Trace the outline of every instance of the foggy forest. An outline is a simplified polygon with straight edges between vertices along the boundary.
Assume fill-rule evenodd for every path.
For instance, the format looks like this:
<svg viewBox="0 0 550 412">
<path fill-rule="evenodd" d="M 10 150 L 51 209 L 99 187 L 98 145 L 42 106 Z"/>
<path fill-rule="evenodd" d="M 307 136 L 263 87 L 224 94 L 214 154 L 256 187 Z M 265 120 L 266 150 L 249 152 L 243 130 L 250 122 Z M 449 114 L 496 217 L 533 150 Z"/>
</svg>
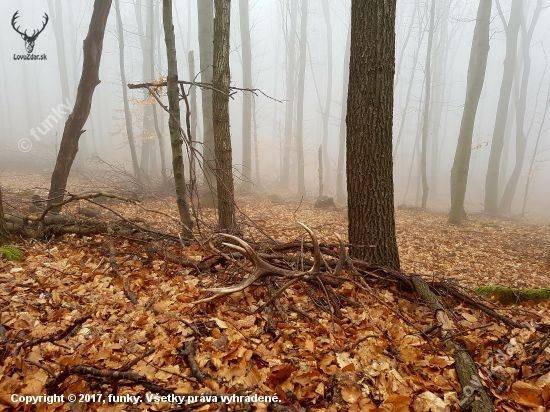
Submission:
<svg viewBox="0 0 550 412">
<path fill-rule="evenodd" d="M 550 403 L 550 0 L 382 0 L 9 0 L 0 14 L 0 411 L 401 411 L 430 412 L 548 411 Z"/>
</svg>

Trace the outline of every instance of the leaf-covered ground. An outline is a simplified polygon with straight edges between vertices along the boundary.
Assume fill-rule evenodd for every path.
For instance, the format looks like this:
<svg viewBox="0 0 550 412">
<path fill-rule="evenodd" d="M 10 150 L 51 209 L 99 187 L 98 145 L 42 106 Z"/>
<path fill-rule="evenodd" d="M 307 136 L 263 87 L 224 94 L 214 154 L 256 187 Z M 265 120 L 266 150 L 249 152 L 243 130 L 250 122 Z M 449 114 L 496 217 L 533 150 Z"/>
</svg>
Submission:
<svg viewBox="0 0 550 412">
<path fill-rule="evenodd" d="M 25 253 L 25 260 L 14 262 L 0 261 L 0 320 L 6 331 L 0 342 L 0 410 L 76 411 L 91 410 L 181 410 L 175 403 L 147 400 L 148 389 L 127 381 L 116 389 L 118 395 L 140 396 L 140 403 L 104 402 L 115 386 L 113 376 L 71 375 L 54 389 L 45 386 L 70 366 L 83 365 L 102 370 L 119 370 L 132 361 L 129 371 L 144 377 L 147 381 L 178 394 L 199 394 L 276 395 L 287 410 L 352 411 L 443 411 L 460 410 L 455 398 L 461 391 L 452 357 L 442 349 L 444 345 L 436 336 L 426 337 L 419 332 L 436 321 L 419 297 L 388 286 L 372 285 L 372 291 L 362 287 L 351 277 L 339 291 L 360 306 L 344 306 L 341 319 L 320 310 L 300 288 L 289 288 L 280 302 L 286 307 L 294 306 L 299 312 L 254 312 L 266 299 L 264 289 L 256 286 L 210 303 L 196 305 L 192 303 L 205 295 L 203 288 L 237 283 L 233 262 L 221 262 L 210 271 L 201 273 L 167 262 L 157 253 L 147 253 L 142 243 L 119 236 L 114 241 L 119 275 L 112 272 L 106 236 L 80 237 L 68 235 L 43 241 L 21 240 L 18 244 Z M 445 215 L 411 210 L 396 210 L 398 239 L 403 271 L 424 274 L 427 280 L 455 280 L 466 286 L 497 284 L 519 287 L 550 287 L 550 274 L 547 259 L 550 243 L 550 225 L 474 216 L 461 228 L 445 225 Z M 535 323 L 550 323 L 549 303 L 505 307 L 502 312 L 527 326 L 512 331 L 473 308 L 447 299 L 449 311 L 462 340 L 487 379 L 482 380 L 499 411 L 545 411 L 550 407 L 550 349 L 542 349 L 546 338 L 531 326 Z M 347 224 L 344 210 L 314 210 L 309 203 L 275 204 L 249 197 L 239 199 L 240 208 L 264 231 L 280 242 L 308 240 L 306 233 L 295 222 L 302 221 L 316 232 L 321 242 L 336 243 L 335 232 L 345 236 Z M 177 227 L 171 219 L 124 203 L 110 207 L 128 219 L 138 219 L 166 232 L 177 233 Z M 198 367 L 210 376 L 201 383 L 193 374 L 181 352 L 184 343 L 193 341 Z M 65 402 L 28 404 L 12 398 L 12 394 L 39 396 L 48 393 L 64 394 Z M 244 403 L 214 404 L 207 400 L 191 405 L 194 410 L 253 410 Z M 174 198 L 146 199 L 143 206 L 175 215 Z M 171 250 L 193 259 L 207 259 L 212 252 L 197 245 Z M 63 339 L 37 343 L 37 339 L 50 338 L 84 315 L 91 317 Z M 67 402 L 68 394 L 103 394 L 101 401 L 80 403 Z M 243 234 L 248 240 L 265 241 L 257 227 L 244 221 Z M 138 301 L 132 304 L 124 293 L 120 275 L 127 280 Z M 13 191 L 6 196 L 10 205 L 16 207 L 18 195 Z M 257 402 L 252 405 L 260 411 L 267 409 L 267 403 Z M 78 205 L 71 205 L 65 212 L 78 213 Z M 205 219 L 214 218 L 213 213 L 205 213 Z M 105 210 L 104 217 L 115 217 Z"/>
</svg>

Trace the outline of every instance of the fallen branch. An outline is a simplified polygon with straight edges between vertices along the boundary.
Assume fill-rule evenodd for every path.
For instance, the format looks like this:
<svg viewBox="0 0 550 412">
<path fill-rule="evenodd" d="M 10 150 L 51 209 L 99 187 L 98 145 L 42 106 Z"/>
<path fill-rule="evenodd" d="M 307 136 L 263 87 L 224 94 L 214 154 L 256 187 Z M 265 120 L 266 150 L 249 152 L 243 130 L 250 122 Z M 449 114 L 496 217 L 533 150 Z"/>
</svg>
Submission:
<svg viewBox="0 0 550 412">
<path fill-rule="evenodd" d="M 195 347 L 193 341 L 187 341 L 184 345 L 180 352 L 180 353 L 184 358 L 187 364 L 190 369 L 193 376 L 201 383 L 211 378 L 208 374 L 202 372 L 195 359 Z"/>
</svg>

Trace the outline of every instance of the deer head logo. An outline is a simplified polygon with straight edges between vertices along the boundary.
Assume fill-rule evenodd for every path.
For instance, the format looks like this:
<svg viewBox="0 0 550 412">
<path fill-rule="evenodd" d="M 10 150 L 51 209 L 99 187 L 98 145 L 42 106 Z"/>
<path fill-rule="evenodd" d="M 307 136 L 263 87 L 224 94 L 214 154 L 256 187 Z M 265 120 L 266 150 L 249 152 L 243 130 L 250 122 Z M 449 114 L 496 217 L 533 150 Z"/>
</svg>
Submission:
<svg viewBox="0 0 550 412">
<path fill-rule="evenodd" d="M 19 33 L 25 42 L 26 51 L 29 55 L 33 51 L 36 39 L 46 26 L 49 20 L 48 16 L 45 12 L 44 16 L 45 20 L 41 29 L 39 30 L 34 30 L 32 35 L 28 35 L 26 29 L 23 33 L 19 30 L 20 26 L 16 27 L 16 21 L 19 16 L 17 10 L 12 18 L 12 26 L 17 33 Z"/>
</svg>

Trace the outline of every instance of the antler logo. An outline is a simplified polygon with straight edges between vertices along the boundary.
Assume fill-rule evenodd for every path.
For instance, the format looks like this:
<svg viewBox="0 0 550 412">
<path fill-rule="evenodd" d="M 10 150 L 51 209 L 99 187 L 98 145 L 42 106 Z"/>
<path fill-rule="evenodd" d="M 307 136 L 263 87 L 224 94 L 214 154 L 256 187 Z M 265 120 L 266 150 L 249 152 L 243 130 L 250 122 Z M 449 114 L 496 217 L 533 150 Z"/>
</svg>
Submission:
<svg viewBox="0 0 550 412">
<path fill-rule="evenodd" d="M 32 35 L 28 35 L 26 29 L 23 33 L 19 30 L 20 26 L 16 27 L 16 21 L 19 16 L 17 10 L 12 18 L 12 26 L 17 33 L 19 33 L 25 42 L 25 45 L 27 53 L 30 54 L 32 53 L 34 48 L 35 42 L 40 33 L 44 30 L 49 20 L 48 16 L 45 12 L 44 16 L 45 20 L 41 29 L 39 30 L 34 30 Z"/>
</svg>

